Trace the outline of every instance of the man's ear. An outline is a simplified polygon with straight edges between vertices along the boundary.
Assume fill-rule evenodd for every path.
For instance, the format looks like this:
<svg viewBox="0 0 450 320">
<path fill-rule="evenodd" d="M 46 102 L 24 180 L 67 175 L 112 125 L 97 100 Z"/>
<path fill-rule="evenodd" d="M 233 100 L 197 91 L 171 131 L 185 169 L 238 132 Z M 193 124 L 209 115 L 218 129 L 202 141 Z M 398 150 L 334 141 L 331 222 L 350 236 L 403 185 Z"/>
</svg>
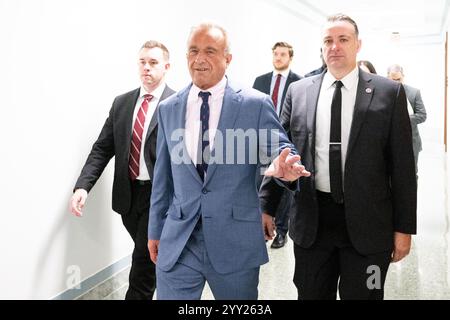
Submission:
<svg viewBox="0 0 450 320">
<path fill-rule="evenodd" d="M 227 66 L 229 65 L 232 59 L 232 54 L 228 53 L 226 56 L 226 60 Z"/>
</svg>

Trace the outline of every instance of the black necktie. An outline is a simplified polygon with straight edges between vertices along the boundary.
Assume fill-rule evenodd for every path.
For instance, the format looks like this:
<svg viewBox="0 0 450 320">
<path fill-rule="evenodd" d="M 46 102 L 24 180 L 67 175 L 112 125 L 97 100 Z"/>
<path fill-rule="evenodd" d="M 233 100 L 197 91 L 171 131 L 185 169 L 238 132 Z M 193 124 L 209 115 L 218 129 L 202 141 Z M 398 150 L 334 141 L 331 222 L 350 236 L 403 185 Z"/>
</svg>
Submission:
<svg viewBox="0 0 450 320">
<path fill-rule="evenodd" d="M 201 129 L 200 134 L 201 134 L 199 142 L 199 148 L 197 158 L 198 159 L 196 168 L 202 180 L 204 180 L 204 176 L 207 171 L 210 153 L 209 146 L 209 134 L 204 135 L 209 129 L 209 106 L 208 99 L 211 94 L 210 92 L 204 92 L 200 91 L 199 95 L 202 99 L 202 103 L 200 113 Z"/>
<path fill-rule="evenodd" d="M 343 193 L 342 178 L 341 142 L 341 119 L 342 97 L 341 88 L 344 84 L 340 81 L 335 81 L 335 90 L 333 96 L 331 108 L 330 142 L 329 147 L 329 161 L 330 183 L 331 193 L 333 198 L 336 203 L 343 203 L 344 199 Z"/>
</svg>

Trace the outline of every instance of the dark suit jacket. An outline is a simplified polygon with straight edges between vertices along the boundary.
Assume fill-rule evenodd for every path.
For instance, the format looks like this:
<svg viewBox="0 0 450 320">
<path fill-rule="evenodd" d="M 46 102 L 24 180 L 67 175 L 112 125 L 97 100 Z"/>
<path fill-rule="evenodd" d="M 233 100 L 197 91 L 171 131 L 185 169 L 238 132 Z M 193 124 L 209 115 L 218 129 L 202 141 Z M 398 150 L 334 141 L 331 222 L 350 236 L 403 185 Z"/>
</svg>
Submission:
<svg viewBox="0 0 450 320">
<path fill-rule="evenodd" d="M 121 214 L 127 214 L 131 206 L 131 187 L 128 170 L 128 163 L 131 140 L 133 120 L 133 114 L 136 103 L 139 96 L 140 89 L 138 88 L 115 98 L 107 119 L 97 140 L 94 144 L 85 164 L 75 185 L 74 190 L 81 188 L 89 192 L 100 176 L 111 158 L 115 155 L 115 165 L 113 186 L 112 205 L 113 210 Z M 153 170 L 156 158 L 157 116 L 157 110 L 155 110 L 148 129 L 144 147 L 144 156 L 147 168 L 151 179 L 153 178 Z M 159 101 L 161 101 L 176 92 L 166 86 Z"/>
<path fill-rule="evenodd" d="M 255 79 L 253 86 L 253 88 L 258 90 L 269 95 L 270 95 L 270 91 L 272 78 L 273 76 L 273 71 L 268 73 L 260 76 Z M 286 94 L 288 88 L 291 83 L 296 81 L 302 79 L 302 77 L 294 72 L 290 71 L 286 80 L 286 83 L 284 88 L 282 97 L 280 105 L 281 106 L 280 113 L 282 110 Z"/>
<path fill-rule="evenodd" d="M 352 245 L 360 254 L 370 254 L 391 250 L 393 246 L 393 235 L 394 231 L 412 234 L 416 233 L 416 181 L 410 124 L 407 108 L 405 92 L 402 85 L 382 77 L 366 73 L 360 71 L 353 119 L 345 165 L 344 184 L 345 211 L 347 228 Z M 290 86 L 280 120 L 284 128 L 289 132 L 307 170 L 312 173 L 311 177 L 300 179 L 300 191 L 295 195 L 296 211 L 292 218 L 289 232 L 295 243 L 306 249 L 315 243 L 318 227 L 318 207 L 314 177 L 315 167 L 315 124 L 317 103 L 324 74 L 303 79 Z M 263 211 L 271 211 L 278 201 L 280 190 L 266 178 L 260 192 L 260 200 Z"/>
</svg>

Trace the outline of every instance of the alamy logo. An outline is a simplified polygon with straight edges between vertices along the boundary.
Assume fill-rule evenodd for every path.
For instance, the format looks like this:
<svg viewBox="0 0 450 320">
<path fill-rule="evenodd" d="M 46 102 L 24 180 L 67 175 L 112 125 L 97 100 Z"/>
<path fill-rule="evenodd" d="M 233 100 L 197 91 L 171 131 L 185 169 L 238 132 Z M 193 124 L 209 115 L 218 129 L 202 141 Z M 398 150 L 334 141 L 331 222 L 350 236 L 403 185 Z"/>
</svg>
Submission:
<svg viewBox="0 0 450 320">
<path fill-rule="evenodd" d="M 65 272 L 69 275 L 68 276 L 66 280 L 66 287 L 69 289 L 80 289 L 81 287 L 80 283 L 81 279 L 81 270 L 79 266 L 75 265 L 71 265 L 67 267 L 67 271 Z"/>
<path fill-rule="evenodd" d="M 278 155 L 280 144 L 280 131 L 277 129 L 267 130 L 269 129 L 249 129 L 244 131 L 243 129 L 226 129 L 224 133 L 219 130 L 215 132 L 213 152 L 206 152 L 203 156 L 206 163 L 213 164 L 254 164 L 269 165 L 273 159 Z M 191 164 L 191 159 L 186 149 L 187 142 L 185 129 L 179 129 L 172 131 L 170 137 L 170 141 L 175 143 L 170 151 L 172 164 Z M 209 137 L 209 131 L 206 131 L 203 137 L 203 141 L 207 141 Z"/>
<path fill-rule="evenodd" d="M 366 282 L 367 287 L 369 290 L 380 289 L 381 289 L 381 271 L 379 266 L 375 265 L 370 265 L 367 269 L 366 273 L 369 275 Z"/>
</svg>

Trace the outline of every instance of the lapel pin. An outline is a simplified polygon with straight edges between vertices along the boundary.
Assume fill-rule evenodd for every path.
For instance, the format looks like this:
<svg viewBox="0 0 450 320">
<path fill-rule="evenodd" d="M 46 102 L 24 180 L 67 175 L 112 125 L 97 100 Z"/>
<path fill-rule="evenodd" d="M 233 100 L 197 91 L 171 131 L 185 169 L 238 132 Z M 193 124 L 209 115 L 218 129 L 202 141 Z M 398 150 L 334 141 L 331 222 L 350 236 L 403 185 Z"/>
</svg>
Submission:
<svg viewBox="0 0 450 320">
<path fill-rule="evenodd" d="M 368 94 L 372 93 L 372 89 L 370 88 L 366 88 L 365 92 L 366 90 L 366 94 L 367 92 Z"/>
</svg>

